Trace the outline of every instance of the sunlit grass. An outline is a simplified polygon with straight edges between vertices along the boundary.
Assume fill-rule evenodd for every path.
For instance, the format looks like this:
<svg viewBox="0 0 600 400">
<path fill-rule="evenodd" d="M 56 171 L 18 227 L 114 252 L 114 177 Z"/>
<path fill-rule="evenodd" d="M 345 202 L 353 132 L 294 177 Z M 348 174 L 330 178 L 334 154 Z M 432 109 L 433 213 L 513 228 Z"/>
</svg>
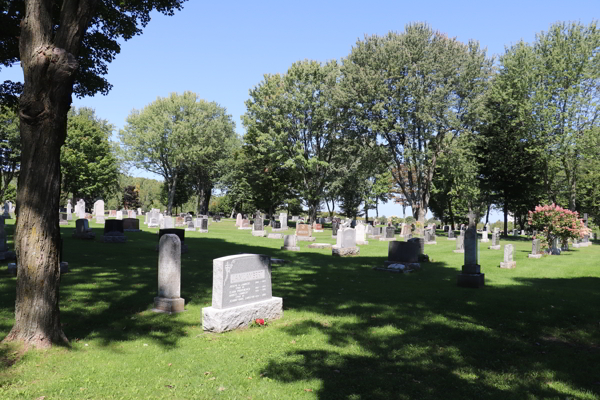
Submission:
<svg viewBox="0 0 600 400">
<path fill-rule="evenodd" d="M 452 252 L 455 243 L 438 234 L 438 244 L 425 246 L 432 261 L 413 274 L 391 274 L 371 269 L 386 260 L 388 243 L 371 240 L 356 258 L 332 258 L 330 250 L 308 249 L 308 242 L 300 242 L 301 252 L 280 251 L 281 240 L 253 237 L 249 231 L 235 229 L 232 219 L 209 225 L 209 233 L 185 233 L 189 251 L 182 256 L 182 296 L 186 301 L 186 312 L 175 315 L 154 314 L 151 310 L 157 287 L 157 229 L 128 234 L 127 244 L 100 243 L 101 227 L 95 223 L 96 241 L 77 241 L 70 236 L 75 224 L 63 228 L 64 257 L 73 271 L 61 278 L 61 320 L 71 347 L 56 346 L 48 351 L 22 353 L 16 345 L 0 345 L 0 399 L 161 399 L 394 399 L 487 398 L 504 399 L 569 398 L 600 399 L 600 311 L 600 246 L 577 249 L 557 257 L 528 260 L 529 240 L 503 240 L 515 246 L 516 270 L 498 269 L 504 252 L 488 250 L 486 242 L 479 245 L 479 260 L 486 277 L 486 287 L 478 290 L 458 288 L 455 281 L 464 256 Z M 284 298 L 284 317 L 262 328 L 250 328 L 222 334 L 203 333 L 200 309 L 211 304 L 212 259 L 242 252 L 258 253 L 286 259 L 287 263 L 273 268 L 273 294 Z M 0 275 L 0 338 L 8 333 L 13 323 L 15 277 Z M 328 229 L 315 235 L 318 242 L 335 243 Z"/>
</svg>

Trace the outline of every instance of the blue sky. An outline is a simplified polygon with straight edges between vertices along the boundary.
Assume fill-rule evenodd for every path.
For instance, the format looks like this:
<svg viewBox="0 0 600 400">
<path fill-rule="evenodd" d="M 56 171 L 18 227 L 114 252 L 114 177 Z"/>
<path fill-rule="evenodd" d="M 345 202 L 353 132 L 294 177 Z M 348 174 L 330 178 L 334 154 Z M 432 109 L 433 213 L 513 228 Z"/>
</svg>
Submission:
<svg viewBox="0 0 600 400">
<path fill-rule="evenodd" d="M 214 101 L 227 108 L 236 123 L 238 133 L 244 134 L 239 117 L 244 113 L 249 90 L 261 81 L 265 73 L 284 73 L 294 61 L 306 59 L 324 61 L 346 57 L 355 43 L 366 35 L 383 35 L 390 31 L 402 32 L 406 24 L 413 22 L 426 22 L 433 28 L 461 41 L 476 40 L 492 55 L 502 54 L 505 48 L 521 40 L 534 42 L 536 33 L 547 30 L 552 23 L 560 21 L 578 21 L 586 25 L 600 16 L 600 0 L 530 0 L 494 2 L 477 1 L 259 1 L 202 2 L 197 0 L 189 0 L 182 11 L 170 18 L 156 13 L 142 34 L 123 44 L 121 52 L 109 66 L 108 81 L 114 85 L 109 95 L 74 100 L 74 106 L 94 107 L 97 115 L 115 125 L 117 130 L 124 126 L 126 118 L 132 109 L 140 109 L 157 98 L 167 96 L 172 92 L 193 91 L 205 100 Z M 19 66 L 0 70 L 0 80 L 21 80 L 21 71 Z M 402 216 L 401 206 L 388 204 L 380 206 L 380 214 Z M 492 216 L 493 221 L 501 218 L 499 213 Z"/>
</svg>

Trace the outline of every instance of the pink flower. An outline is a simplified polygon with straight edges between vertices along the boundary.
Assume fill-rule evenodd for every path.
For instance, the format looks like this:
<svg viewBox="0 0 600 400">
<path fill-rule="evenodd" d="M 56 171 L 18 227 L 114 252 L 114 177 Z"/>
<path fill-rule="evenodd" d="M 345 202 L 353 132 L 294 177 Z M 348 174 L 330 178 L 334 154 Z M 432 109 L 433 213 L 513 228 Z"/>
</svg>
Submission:
<svg viewBox="0 0 600 400">
<path fill-rule="evenodd" d="M 260 325 L 264 325 L 265 324 L 265 320 L 261 318 L 257 319 L 256 318 L 255 322 Z"/>
</svg>

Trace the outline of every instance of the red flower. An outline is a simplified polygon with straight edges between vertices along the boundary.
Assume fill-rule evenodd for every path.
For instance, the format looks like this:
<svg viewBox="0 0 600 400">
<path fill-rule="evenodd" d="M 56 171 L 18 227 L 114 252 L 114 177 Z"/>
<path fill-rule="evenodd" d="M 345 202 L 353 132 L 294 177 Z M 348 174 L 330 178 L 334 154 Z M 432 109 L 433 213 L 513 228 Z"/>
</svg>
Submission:
<svg viewBox="0 0 600 400">
<path fill-rule="evenodd" d="M 260 325 L 264 325 L 265 323 L 264 319 L 258 318 L 260 319 L 256 319 L 255 322 Z"/>
</svg>

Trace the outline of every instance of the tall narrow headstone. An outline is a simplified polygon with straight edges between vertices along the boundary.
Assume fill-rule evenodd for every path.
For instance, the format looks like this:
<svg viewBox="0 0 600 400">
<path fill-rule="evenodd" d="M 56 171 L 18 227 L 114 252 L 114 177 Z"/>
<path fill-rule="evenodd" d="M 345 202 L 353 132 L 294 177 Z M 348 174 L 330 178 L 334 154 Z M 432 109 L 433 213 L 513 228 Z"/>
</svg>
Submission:
<svg viewBox="0 0 600 400">
<path fill-rule="evenodd" d="M 486 229 L 482 231 L 482 237 L 481 242 L 487 242 L 489 241 L 488 236 L 488 232 L 487 227 Z"/>
<path fill-rule="evenodd" d="M 532 242 L 532 250 L 531 254 L 528 255 L 528 258 L 541 258 L 542 256 L 540 248 L 540 239 L 533 239 Z"/>
<path fill-rule="evenodd" d="M 280 213 L 279 220 L 281 225 L 280 229 L 284 230 L 288 229 L 287 218 L 288 218 L 288 214 L 286 213 Z"/>
<path fill-rule="evenodd" d="M 332 221 L 332 238 L 336 238 L 337 237 L 337 233 L 339 228 L 339 222 L 337 220 L 333 220 L 335 221 Z"/>
<path fill-rule="evenodd" d="M 241 213 L 238 213 L 236 218 L 236 222 L 235 226 L 239 228 L 242 227 L 242 222 L 243 218 Z"/>
<path fill-rule="evenodd" d="M 202 322 L 204 331 L 217 332 L 223 332 L 247 326 L 258 318 L 273 320 L 283 317 L 282 298 L 272 296 L 270 256 L 251 254 L 241 254 L 237 255 L 224 257 L 213 260 L 213 274 L 212 307 L 202 308 Z"/>
<path fill-rule="evenodd" d="M 475 224 L 471 223 L 465 233 L 464 240 L 464 263 L 461 274 L 458 275 L 457 280 L 458 286 L 464 287 L 479 288 L 484 286 L 484 275 L 480 270 L 480 266 L 478 263 L 478 244 L 477 240 L 478 238 Z"/>
<path fill-rule="evenodd" d="M 366 227 L 362 223 L 358 223 L 355 228 L 356 236 L 356 244 L 359 245 L 366 245 L 369 243 L 366 239 Z"/>
<path fill-rule="evenodd" d="M 458 236 L 456 239 L 456 249 L 453 251 L 456 253 L 464 253 L 464 236 Z"/>
<path fill-rule="evenodd" d="M 181 243 L 177 234 L 165 234 L 160 238 L 159 245 L 158 274 L 158 296 L 154 298 L 154 307 L 153 311 L 169 313 L 170 314 L 184 311 L 185 300 L 180 297 L 181 279 Z"/>
<path fill-rule="evenodd" d="M 513 257 L 514 249 L 512 244 L 506 244 L 504 247 L 504 261 L 500 263 L 500 268 L 511 269 L 515 268 L 516 267 L 516 263 L 517 262 L 513 261 Z"/>
<path fill-rule="evenodd" d="M 77 203 L 76 213 L 78 218 L 81 219 L 85 218 L 85 201 L 82 199 L 80 199 Z"/>
<path fill-rule="evenodd" d="M 104 201 L 102 200 L 97 200 L 94 204 L 94 215 L 96 219 L 96 223 L 104 223 L 105 219 L 104 212 Z"/>
<path fill-rule="evenodd" d="M 455 235 L 454 230 L 453 231 L 452 229 L 448 231 L 448 240 L 456 240 L 456 239 Z"/>
<path fill-rule="evenodd" d="M 262 217 L 259 217 L 255 218 L 254 223 L 252 227 L 252 235 L 254 236 L 258 236 L 262 237 L 266 236 L 266 232 L 264 228 L 264 221 Z"/>
<path fill-rule="evenodd" d="M 501 249 L 500 248 L 499 239 L 499 232 L 493 232 L 492 235 L 492 245 L 488 247 L 488 249 L 497 250 Z"/>
<path fill-rule="evenodd" d="M 68 199 L 68 202 L 66 206 L 67 216 L 67 220 L 69 221 L 73 219 L 72 214 L 72 208 L 71 201 L 72 200 Z"/>
</svg>

